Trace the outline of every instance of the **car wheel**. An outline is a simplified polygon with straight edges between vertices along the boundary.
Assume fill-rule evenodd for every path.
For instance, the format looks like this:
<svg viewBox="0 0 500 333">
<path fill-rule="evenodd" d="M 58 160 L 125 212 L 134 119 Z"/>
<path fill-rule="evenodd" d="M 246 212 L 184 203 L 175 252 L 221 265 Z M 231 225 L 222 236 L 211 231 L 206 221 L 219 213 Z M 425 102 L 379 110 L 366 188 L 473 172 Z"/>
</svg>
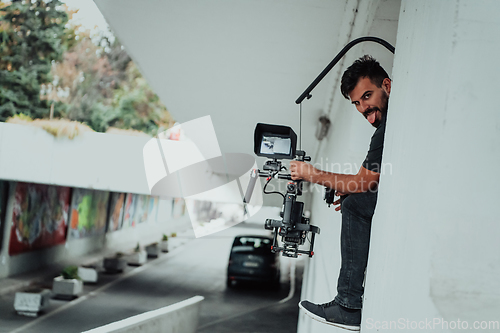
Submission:
<svg viewBox="0 0 500 333">
<path fill-rule="evenodd" d="M 228 277 L 226 281 L 226 285 L 228 288 L 232 288 L 233 286 L 233 281 Z"/>
</svg>

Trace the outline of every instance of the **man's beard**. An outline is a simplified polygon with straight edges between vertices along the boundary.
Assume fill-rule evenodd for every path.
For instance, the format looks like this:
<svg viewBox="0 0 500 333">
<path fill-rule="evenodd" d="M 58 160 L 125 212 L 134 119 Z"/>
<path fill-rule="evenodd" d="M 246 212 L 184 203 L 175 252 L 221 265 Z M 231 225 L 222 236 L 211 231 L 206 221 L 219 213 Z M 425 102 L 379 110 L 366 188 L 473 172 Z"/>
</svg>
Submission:
<svg viewBox="0 0 500 333">
<path fill-rule="evenodd" d="M 382 115 L 381 119 L 376 118 L 374 122 L 370 124 L 376 128 L 379 126 L 386 115 L 388 110 L 388 98 L 387 94 L 384 94 L 384 99 L 382 102 L 382 107 L 381 109 L 377 107 L 370 108 L 364 111 L 363 114 L 366 119 L 373 112 L 380 111 Z"/>
</svg>

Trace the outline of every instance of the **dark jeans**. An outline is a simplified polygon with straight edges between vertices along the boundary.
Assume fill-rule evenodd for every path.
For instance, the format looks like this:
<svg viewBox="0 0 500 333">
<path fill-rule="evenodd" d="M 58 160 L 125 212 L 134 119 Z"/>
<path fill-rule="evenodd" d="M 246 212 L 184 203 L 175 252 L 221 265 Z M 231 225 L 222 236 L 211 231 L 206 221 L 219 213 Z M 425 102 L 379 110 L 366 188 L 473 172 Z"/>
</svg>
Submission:
<svg viewBox="0 0 500 333">
<path fill-rule="evenodd" d="M 365 192 L 361 193 L 348 195 L 342 198 L 341 205 L 342 218 L 341 237 L 341 268 L 338 280 L 336 302 L 345 307 L 353 309 L 362 309 L 362 297 L 364 290 L 363 284 L 368 257 L 371 223 L 375 208 L 377 199 L 377 192 Z"/>
</svg>

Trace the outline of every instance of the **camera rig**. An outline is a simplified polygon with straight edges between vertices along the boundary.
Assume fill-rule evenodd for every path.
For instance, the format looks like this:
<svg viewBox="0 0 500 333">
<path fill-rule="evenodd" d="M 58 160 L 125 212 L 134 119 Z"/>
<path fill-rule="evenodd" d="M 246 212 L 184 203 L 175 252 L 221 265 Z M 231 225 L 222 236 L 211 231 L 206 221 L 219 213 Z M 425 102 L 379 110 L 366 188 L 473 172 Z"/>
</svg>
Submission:
<svg viewBox="0 0 500 333">
<path fill-rule="evenodd" d="M 273 237 L 272 252 L 281 252 L 283 256 L 296 258 L 300 254 L 305 254 L 312 258 L 313 253 L 315 234 L 320 234 L 320 228 L 310 224 L 309 218 L 304 216 L 304 203 L 296 200 L 298 196 L 302 195 L 302 180 L 292 180 L 291 175 L 287 173 L 281 173 L 287 169 L 282 164 L 281 159 L 294 159 L 300 161 L 311 161 L 304 151 L 295 149 L 297 137 L 291 128 L 286 126 L 263 124 L 259 123 L 256 127 L 254 138 L 254 151 L 256 155 L 271 158 L 264 163 L 263 170 L 252 170 L 249 186 L 243 202 L 248 202 L 256 182 L 257 177 L 265 177 L 267 181 L 263 188 L 264 194 L 278 194 L 283 196 L 283 206 L 280 214 L 281 220 L 265 219 L 265 229 L 273 230 Z M 289 180 L 286 186 L 286 194 L 275 191 L 267 192 L 266 187 L 273 178 Z M 310 245 L 307 251 L 298 248 L 306 242 L 308 232 L 311 232 Z M 278 236 L 281 236 L 281 246 L 278 242 Z"/>
<path fill-rule="evenodd" d="M 274 230 L 273 252 L 283 251 L 283 256 L 296 257 L 300 254 L 307 254 L 312 258 L 315 234 L 320 234 L 320 228 L 309 224 L 309 219 L 303 215 L 303 203 L 296 200 L 297 196 L 302 194 L 302 180 L 292 181 L 290 174 L 280 174 L 286 168 L 282 166 L 280 159 L 293 159 L 301 161 L 310 161 L 310 157 L 306 156 L 304 151 L 296 149 L 297 136 L 292 129 L 286 126 L 264 124 L 258 123 L 254 133 L 254 151 L 256 155 L 270 158 L 263 167 L 263 171 L 259 170 L 252 170 L 250 181 L 244 200 L 244 204 L 250 202 L 250 197 L 256 182 L 257 177 L 268 177 L 264 190 L 265 194 L 277 193 L 283 196 L 283 206 L 280 215 L 282 220 L 267 219 L 265 223 L 265 229 Z M 348 43 L 316 78 L 294 103 L 300 104 L 300 121 L 302 112 L 302 101 L 312 97 L 311 92 L 316 86 L 351 48 L 358 43 L 369 41 L 379 43 L 394 54 L 395 48 L 386 41 L 377 37 L 368 36 L 358 38 Z M 272 178 L 286 179 L 290 180 L 287 185 L 285 196 L 280 192 L 266 192 L 265 188 Z M 326 188 L 324 199 L 329 207 L 333 202 L 335 193 L 334 189 Z M 307 232 L 311 232 L 310 251 L 298 250 L 299 245 L 303 245 L 307 237 Z M 281 236 L 283 245 L 278 247 L 277 236 Z"/>
</svg>

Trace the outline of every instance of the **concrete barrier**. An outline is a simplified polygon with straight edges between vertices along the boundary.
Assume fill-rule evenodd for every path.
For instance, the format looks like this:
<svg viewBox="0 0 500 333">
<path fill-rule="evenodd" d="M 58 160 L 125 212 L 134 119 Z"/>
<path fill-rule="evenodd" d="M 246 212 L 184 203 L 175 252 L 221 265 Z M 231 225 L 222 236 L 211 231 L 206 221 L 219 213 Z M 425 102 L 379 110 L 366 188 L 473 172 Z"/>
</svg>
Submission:
<svg viewBox="0 0 500 333">
<path fill-rule="evenodd" d="M 174 333 L 178 332 L 187 333 L 195 333 L 198 323 L 200 304 L 204 297 L 200 296 L 195 296 L 191 298 L 175 304 L 141 314 L 81 333 L 140 333 L 158 332 L 167 333 Z"/>
</svg>

